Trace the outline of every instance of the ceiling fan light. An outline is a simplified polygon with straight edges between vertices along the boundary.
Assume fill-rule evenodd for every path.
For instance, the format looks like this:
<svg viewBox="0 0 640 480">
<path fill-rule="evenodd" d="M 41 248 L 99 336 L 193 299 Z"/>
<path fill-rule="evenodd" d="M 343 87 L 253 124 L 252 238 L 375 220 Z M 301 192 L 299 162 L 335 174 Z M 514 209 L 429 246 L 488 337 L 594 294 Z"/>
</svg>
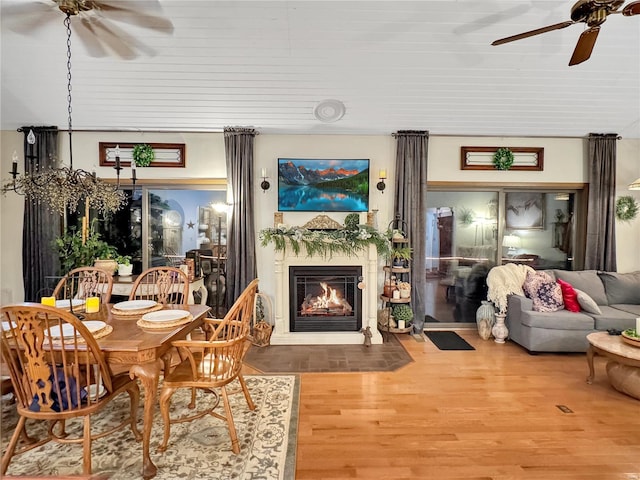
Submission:
<svg viewBox="0 0 640 480">
<path fill-rule="evenodd" d="M 631 190 L 640 190 L 640 176 L 639 178 L 629 185 L 628 189 Z"/>
</svg>

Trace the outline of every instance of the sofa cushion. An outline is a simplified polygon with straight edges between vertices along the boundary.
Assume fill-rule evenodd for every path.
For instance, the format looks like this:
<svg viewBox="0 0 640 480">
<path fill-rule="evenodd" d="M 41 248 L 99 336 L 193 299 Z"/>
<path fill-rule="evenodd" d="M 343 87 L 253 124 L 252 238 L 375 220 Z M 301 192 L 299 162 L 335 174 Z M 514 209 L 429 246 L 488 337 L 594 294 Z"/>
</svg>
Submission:
<svg viewBox="0 0 640 480">
<path fill-rule="evenodd" d="M 594 328 L 594 319 L 587 314 L 570 312 L 564 309 L 556 312 L 545 312 L 523 311 L 521 315 L 521 324 L 533 328 L 547 329 L 552 330 L 569 330 L 592 331 Z"/>
<path fill-rule="evenodd" d="M 604 272 L 599 272 L 600 278 L 603 282 L 609 305 L 616 304 L 640 304 L 640 271 L 628 273 Z"/>
<path fill-rule="evenodd" d="M 556 279 L 561 279 L 571 284 L 576 289 L 581 290 L 589 295 L 599 305 L 608 305 L 607 296 L 605 292 L 604 286 L 596 270 L 573 271 L 563 270 L 554 270 L 554 272 Z"/>
<path fill-rule="evenodd" d="M 563 309 L 564 305 L 562 295 L 562 291 L 560 285 L 556 282 L 546 273 L 538 271 L 539 272 L 528 272 L 523 287 L 525 293 L 533 302 L 533 310 L 540 312 L 554 312 Z"/>
<path fill-rule="evenodd" d="M 577 298 L 577 294 L 574 288 L 569 283 L 562 280 L 558 279 L 557 283 L 560 285 L 562 292 L 563 300 L 566 310 L 573 312 L 580 312 L 581 308 Z"/>
<path fill-rule="evenodd" d="M 636 317 L 640 317 L 640 304 L 613 304 L 615 305 L 610 305 L 610 307 L 629 313 L 633 314 Z"/>
<path fill-rule="evenodd" d="M 589 295 L 582 291 L 576 288 L 574 289 L 577 295 L 577 299 L 580 306 L 582 310 L 589 313 L 596 314 L 602 314 L 602 312 L 597 304 Z"/>
<path fill-rule="evenodd" d="M 598 330 L 606 330 L 611 329 L 624 330 L 630 328 L 635 328 L 635 320 L 636 316 L 634 314 L 608 306 L 599 306 L 602 312 L 600 315 L 592 314 L 595 322 L 595 328 Z"/>
</svg>

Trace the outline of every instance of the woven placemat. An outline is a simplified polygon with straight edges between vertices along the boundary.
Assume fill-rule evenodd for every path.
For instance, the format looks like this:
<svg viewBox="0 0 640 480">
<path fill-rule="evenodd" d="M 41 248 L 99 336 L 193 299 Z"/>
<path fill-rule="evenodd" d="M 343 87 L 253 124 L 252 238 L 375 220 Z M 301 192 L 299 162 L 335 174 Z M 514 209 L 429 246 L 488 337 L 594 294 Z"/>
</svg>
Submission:
<svg viewBox="0 0 640 480">
<path fill-rule="evenodd" d="M 97 340 L 111 334 L 113 330 L 113 326 L 109 325 L 105 325 L 104 327 L 97 331 L 92 333 L 93 337 Z M 66 340 L 65 338 L 63 343 L 68 344 L 74 344 L 74 338 L 70 338 Z M 59 338 L 52 338 L 53 343 L 61 343 L 63 339 Z M 86 343 L 82 337 L 78 336 L 77 339 L 78 344 Z"/>
<path fill-rule="evenodd" d="M 130 317 L 128 318 L 134 317 L 141 316 L 145 314 L 163 309 L 165 305 L 157 304 L 152 307 L 142 309 L 132 310 L 120 310 L 114 307 L 111 308 L 111 313 L 119 317 Z"/>
<path fill-rule="evenodd" d="M 147 329 L 153 330 L 173 328 L 181 325 L 189 323 L 193 320 L 193 316 L 189 313 L 187 316 L 170 322 L 151 322 L 141 319 L 137 320 L 137 325 L 142 328 Z"/>
</svg>

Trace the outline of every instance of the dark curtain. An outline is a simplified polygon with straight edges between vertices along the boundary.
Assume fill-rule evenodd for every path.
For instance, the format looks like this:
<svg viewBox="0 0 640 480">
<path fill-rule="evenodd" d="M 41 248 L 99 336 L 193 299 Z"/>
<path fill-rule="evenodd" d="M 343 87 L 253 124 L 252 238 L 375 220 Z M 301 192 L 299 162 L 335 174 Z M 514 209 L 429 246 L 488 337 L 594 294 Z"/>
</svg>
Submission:
<svg viewBox="0 0 640 480">
<path fill-rule="evenodd" d="M 428 147 L 429 131 L 399 131 L 395 134 L 397 145 L 396 156 L 395 211 L 407 225 L 407 237 L 413 250 L 412 257 L 411 279 L 412 289 L 412 305 L 414 312 L 414 334 L 422 334 L 425 319 L 426 261 L 426 250 L 425 246 L 426 232 L 426 198 Z"/>
<path fill-rule="evenodd" d="M 24 301 L 30 301 L 39 302 L 41 296 L 50 295 L 55 282 L 45 277 L 58 275 L 59 263 L 57 255 L 52 246 L 52 241 L 61 234 L 61 215 L 51 213 L 46 205 L 25 198 L 23 228 L 22 232 L 23 240 L 22 255 L 24 295 Z M 58 127 L 30 127 L 20 128 L 24 135 L 24 144 L 25 172 L 35 174 L 46 169 L 56 166 L 58 143 Z M 29 132 L 33 132 L 32 138 L 35 142 L 29 143 Z"/>
<path fill-rule="evenodd" d="M 228 224 L 227 241 L 227 288 L 226 295 L 227 305 L 231 305 L 247 286 L 257 275 L 255 245 L 255 233 L 253 209 L 253 154 L 256 131 L 250 128 L 231 128 L 227 127 L 224 131 L 227 177 L 233 201 L 230 220 Z"/>
<path fill-rule="evenodd" d="M 585 259 L 584 268 L 609 271 L 616 271 L 615 208 L 616 152 L 617 134 L 593 134 L 589 135 L 588 161 L 589 165 L 589 188 L 587 222 L 587 232 L 585 248 Z"/>
</svg>

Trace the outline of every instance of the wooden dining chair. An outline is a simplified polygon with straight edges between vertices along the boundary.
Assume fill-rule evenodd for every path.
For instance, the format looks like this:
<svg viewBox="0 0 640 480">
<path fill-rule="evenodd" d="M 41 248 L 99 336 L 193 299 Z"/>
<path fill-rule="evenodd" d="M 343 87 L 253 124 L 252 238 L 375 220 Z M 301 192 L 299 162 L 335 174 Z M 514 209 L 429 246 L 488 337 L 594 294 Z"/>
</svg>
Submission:
<svg viewBox="0 0 640 480">
<path fill-rule="evenodd" d="M 112 275 L 104 270 L 93 267 L 80 267 L 70 271 L 63 277 L 59 281 L 53 292 L 53 296 L 57 299 L 80 299 L 85 300 L 89 297 L 100 297 L 100 304 L 106 304 L 110 302 L 112 293 L 113 283 Z"/>
<path fill-rule="evenodd" d="M 84 324 L 69 312 L 36 303 L 17 304 L 0 308 L 4 320 L 0 327 L 0 343 L 3 359 L 8 368 L 17 401 L 17 411 L 19 419 L 1 461 L 0 476 L 4 476 L 14 455 L 23 453 L 51 441 L 62 443 L 82 443 L 83 475 L 91 475 L 91 442 L 115 432 L 129 425 L 136 439 L 142 439 L 136 424 L 139 399 L 139 389 L 136 381 L 131 379 L 127 373 L 113 375 L 96 340 Z M 126 391 L 130 398 L 130 413 L 119 425 L 95 433 L 91 431 L 91 416 L 100 412 L 117 396 Z M 26 436 L 25 423 L 27 419 L 49 422 L 48 434 L 39 439 L 32 439 Z M 67 431 L 67 421 L 82 419 L 82 428 L 77 435 Z M 21 436 L 26 443 L 17 448 Z"/>
<path fill-rule="evenodd" d="M 189 283 L 188 276 L 178 268 L 166 266 L 153 267 L 146 270 L 137 277 L 133 285 L 129 298 L 129 300 L 154 300 L 163 305 L 172 304 L 185 305 L 188 303 Z"/>
<path fill-rule="evenodd" d="M 242 392 L 250 410 L 254 410 L 255 406 L 241 372 L 253 313 L 254 301 L 258 285 L 258 279 L 254 279 L 245 289 L 235 302 L 223 319 L 206 318 L 205 323 L 209 330 L 208 340 L 191 340 L 175 341 L 171 344 L 180 349 L 185 359 L 170 373 L 165 376 L 159 400 L 161 413 L 164 424 L 164 437 L 157 451 L 164 452 L 167 448 L 172 424 L 190 421 L 209 415 L 226 422 L 231 441 L 232 451 L 237 454 L 241 452 L 229 400 L 229 394 Z M 170 418 L 171 397 L 179 388 L 190 388 L 192 392 L 189 408 L 194 409 L 196 405 L 195 390 L 199 389 L 216 396 L 212 407 L 198 411 L 192 415 L 174 419 Z M 240 388 L 228 391 L 226 387 L 237 378 Z M 215 411 L 222 401 L 224 412 Z"/>
</svg>

